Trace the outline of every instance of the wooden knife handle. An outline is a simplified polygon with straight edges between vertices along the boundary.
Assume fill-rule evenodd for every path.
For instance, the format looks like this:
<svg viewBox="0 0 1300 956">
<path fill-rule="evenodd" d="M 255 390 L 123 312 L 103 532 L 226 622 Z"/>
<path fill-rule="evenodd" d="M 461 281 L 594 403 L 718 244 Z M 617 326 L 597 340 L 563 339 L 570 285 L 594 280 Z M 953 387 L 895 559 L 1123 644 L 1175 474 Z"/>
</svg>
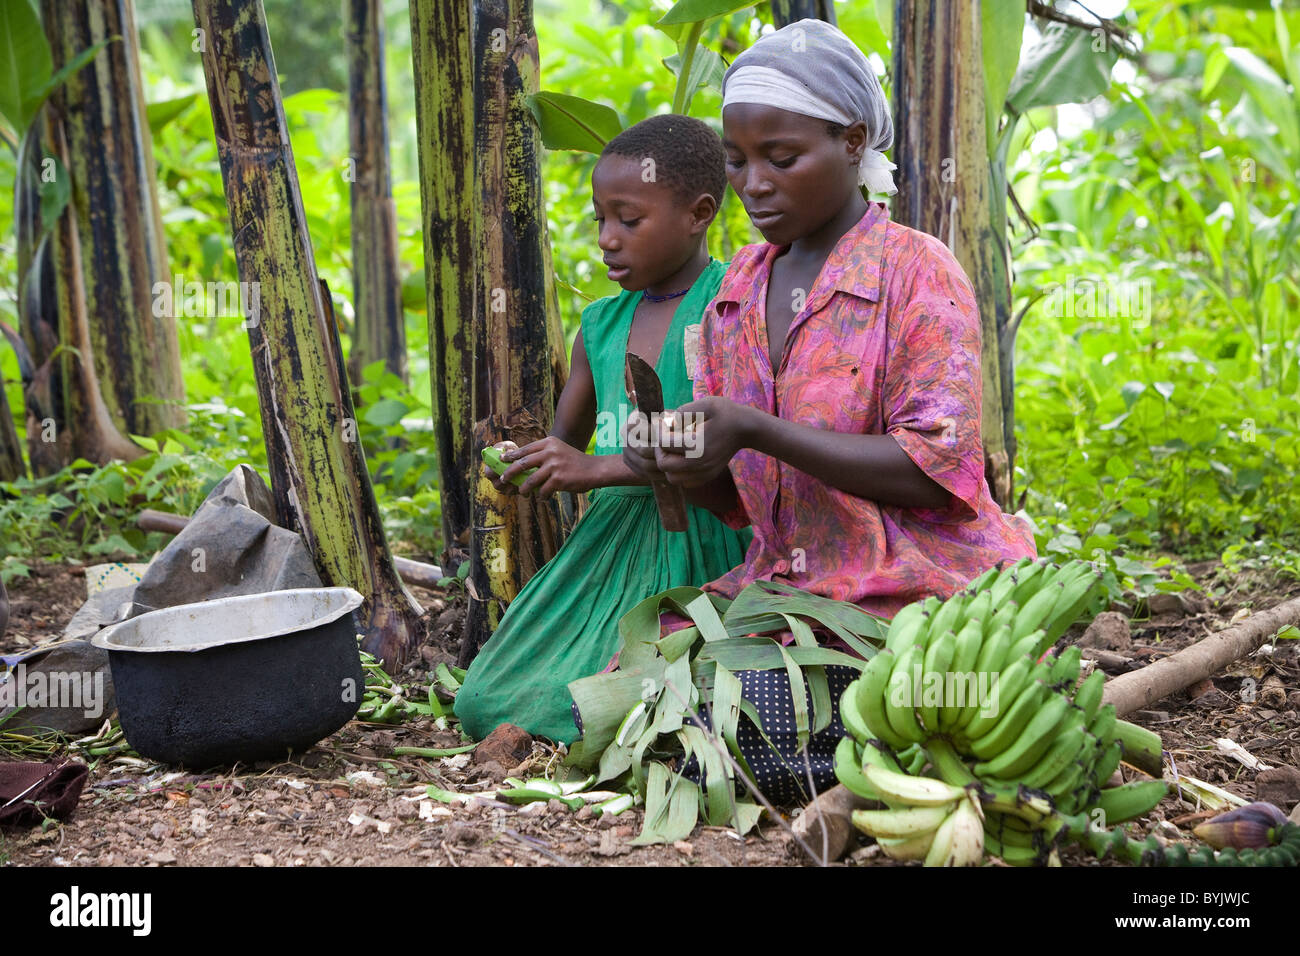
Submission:
<svg viewBox="0 0 1300 956">
<path fill-rule="evenodd" d="M 666 531 L 685 532 L 688 528 L 684 490 L 666 481 L 653 481 L 652 486 L 662 526 Z"/>
</svg>

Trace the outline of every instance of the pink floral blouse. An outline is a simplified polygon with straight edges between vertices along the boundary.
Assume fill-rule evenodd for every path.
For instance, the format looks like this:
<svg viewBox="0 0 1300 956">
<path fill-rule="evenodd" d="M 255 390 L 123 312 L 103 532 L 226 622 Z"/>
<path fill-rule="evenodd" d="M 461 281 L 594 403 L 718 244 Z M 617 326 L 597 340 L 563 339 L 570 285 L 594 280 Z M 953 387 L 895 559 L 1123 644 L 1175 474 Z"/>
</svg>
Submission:
<svg viewBox="0 0 1300 956">
<path fill-rule="evenodd" d="M 937 238 L 891 222 L 883 204 L 873 203 L 860 221 L 839 241 L 790 327 L 781 368 L 772 374 L 765 322 L 766 285 L 779 247 L 765 242 L 739 251 L 702 323 L 694 397 L 718 395 L 804 425 L 842 432 L 891 435 L 926 474 L 952 494 L 950 506 L 941 510 L 902 508 L 855 496 L 752 449 L 741 449 L 729 463 L 742 506 L 723 518 L 732 528 L 753 524 L 754 537 L 744 563 L 704 588 L 732 599 L 754 579 L 777 579 L 828 597 L 850 601 L 871 612 L 890 617 L 905 604 L 932 594 L 946 597 L 993 564 L 1036 554 L 1032 532 L 1024 521 L 1003 513 L 991 497 L 984 475 L 981 435 L 981 330 L 976 302 L 967 277 L 948 249 Z"/>
</svg>

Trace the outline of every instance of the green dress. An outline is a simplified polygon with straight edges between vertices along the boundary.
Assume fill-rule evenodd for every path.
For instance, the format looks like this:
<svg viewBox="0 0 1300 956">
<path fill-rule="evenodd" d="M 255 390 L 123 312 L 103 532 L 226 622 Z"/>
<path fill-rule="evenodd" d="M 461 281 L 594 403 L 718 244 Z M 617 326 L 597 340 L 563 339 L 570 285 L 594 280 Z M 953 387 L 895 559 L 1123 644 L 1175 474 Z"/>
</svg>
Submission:
<svg viewBox="0 0 1300 956">
<path fill-rule="evenodd" d="M 689 530 L 678 533 L 663 530 L 651 488 L 647 486 L 611 486 L 592 490 L 589 507 L 559 552 L 530 579 L 506 611 L 498 627 L 473 662 L 454 705 L 464 731 L 479 740 L 505 721 L 564 744 L 577 738 L 567 683 L 603 670 L 619 647 L 618 620 L 642 599 L 677 585 L 703 585 L 742 563 L 752 537 L 752 529 L 732 530 L 707 510 L 687 505 Z M 642 293 L 626 292 L 594 302 L 582 314 L 581 330 L 597 393 L 597 455 L 621 454 L 622 427 L 632 407 L 624 386 L 624 358 L 634 310 Z M 694 399 L 683 350 L 687 327 L 698 324 L 726 272 L 725 265 L 712 259 L 677 307 L 656 365 L 667 409 L 677 407 Z"/>
</svg>

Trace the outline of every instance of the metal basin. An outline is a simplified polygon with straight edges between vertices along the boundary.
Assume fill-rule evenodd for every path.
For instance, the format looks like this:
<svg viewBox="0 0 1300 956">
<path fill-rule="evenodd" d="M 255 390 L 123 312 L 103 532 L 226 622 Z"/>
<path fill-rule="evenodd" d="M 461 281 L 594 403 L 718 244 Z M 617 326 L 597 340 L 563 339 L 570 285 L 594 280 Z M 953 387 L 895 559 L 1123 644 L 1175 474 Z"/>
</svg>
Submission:
<svg viewBox="0 0 1300 956">
<path fill-rule="evenodd" d="M 364 601 L 351 587 L 294 589 L 222 598 L 149 612 L 98 632 L 91 643 L 108 651 L 121 726 L 128 743 L 145 758 L 193 767 L 284 758 L 290 750 L 299 754 L 344 725 L 355 713 L 364 690 L 353 612 Z"/>
</svg>

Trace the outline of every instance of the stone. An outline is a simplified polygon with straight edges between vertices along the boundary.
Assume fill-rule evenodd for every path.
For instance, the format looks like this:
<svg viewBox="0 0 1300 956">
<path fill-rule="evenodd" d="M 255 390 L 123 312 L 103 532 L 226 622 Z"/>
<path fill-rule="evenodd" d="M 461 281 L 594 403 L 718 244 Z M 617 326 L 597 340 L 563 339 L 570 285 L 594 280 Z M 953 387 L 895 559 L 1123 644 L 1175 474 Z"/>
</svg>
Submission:
<svg viewBox="0 0 1300 956">
<path fill-rule="evenodd" d="M 481 766 L 493 761 L 503 767 L 515 767 L 532 752 L 533 739 L 526 731 L 515 725 L 506 723 L 497 726 L 473 751 L 474 762 Z"/>
<path fill-rule="evenodd" d="M 78 736 L 95 731 L 115 713 L 116 705 L 107 651 L 94 647 L 87 641 L 75 640 L 46 645 L 20 657 L 5 682 L 0 683 L 0 723 L 9 731 L 53 730 L 69 735 Z"/>
<path fill-rule="evenodd" d="M 1124 651 L 1131 647 L 1131 638 L 1128 619 L 1122 612 L 1106 611 L 1099 614 L 1090 624 L 1080 640 L 1080 645 L 1084 647 L 1092 647 L 1115 651 Z"/>
<path fill-rule="evenodd" d="M 1255 800 L 1272 803 L 1284 812 L 1300 804 L 1300 770 L 1288 765 L 1282 765 L 1260 772 L 1255 779 Z"/>
</svg>

